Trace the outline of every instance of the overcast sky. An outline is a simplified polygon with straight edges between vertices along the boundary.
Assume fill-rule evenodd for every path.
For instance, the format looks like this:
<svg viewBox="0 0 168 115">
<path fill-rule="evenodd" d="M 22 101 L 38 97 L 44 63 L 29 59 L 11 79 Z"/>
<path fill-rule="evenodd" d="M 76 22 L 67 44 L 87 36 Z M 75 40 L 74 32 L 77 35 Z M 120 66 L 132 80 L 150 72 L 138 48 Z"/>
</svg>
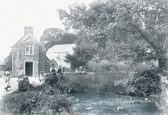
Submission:
<svg viewBox="0 0 168 115">
<path fill-rule="evenodd" d="M 11 46 L 13 46 L 17 41 L 23 37 L 24 33 L 24 27 L 26 26 L 30 26 L 34 28 L 34 36 L 38 41 L 41 36 L 46 28 L 63 28 L 59 20 L 57 9 L 67 9 L 70 4 L 79 3 L 85 3 L 87 4 L 94 0 L 0 0 L 0 59 L 5 58 L 8 56 L 11 50 Z"/>
</svg>

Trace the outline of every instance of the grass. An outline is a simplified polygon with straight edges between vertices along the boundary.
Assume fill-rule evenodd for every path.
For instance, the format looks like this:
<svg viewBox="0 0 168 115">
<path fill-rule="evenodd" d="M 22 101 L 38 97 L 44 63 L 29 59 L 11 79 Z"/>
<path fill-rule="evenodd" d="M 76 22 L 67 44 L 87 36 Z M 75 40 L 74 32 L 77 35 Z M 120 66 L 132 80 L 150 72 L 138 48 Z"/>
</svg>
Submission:
<svg viewBox="0 0 168 115">
<path fill-rule="evenodd" d="M 102 73 L 86 74 L 82 74 L 68 73 L 70 74 L 66 74 L 65 77 L 67 80 L 66 88 L 67 87 L 68 87 L 71 93 L 95 93 L 104 94 L 108 93 L 113 94 L 121 94 L 125 95 L 127 93 L 126 91 L 126 87 L 123 86 L 123 84 L 115 85 L 115 83 L 125 79 L 129 79 L 129 76 L 125 74 L 121 73 Z"/>
</svg>

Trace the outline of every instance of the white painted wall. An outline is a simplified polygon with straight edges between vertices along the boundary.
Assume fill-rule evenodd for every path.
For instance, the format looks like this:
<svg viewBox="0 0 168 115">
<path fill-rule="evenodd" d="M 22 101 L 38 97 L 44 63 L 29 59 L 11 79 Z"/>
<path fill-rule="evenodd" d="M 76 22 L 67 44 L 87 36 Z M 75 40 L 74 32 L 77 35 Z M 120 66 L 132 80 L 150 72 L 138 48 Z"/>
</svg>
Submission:
<svg viewBox="0 0 168 115">
<path fill-rule="evenodd" d="M 50 60 L 55 59 L 58 64 L 63 66 L 64 67 L 70 68 L 70 64 L 67 64 L 65 61 L 64 63 L 65 57 L 67 54 L 68 53 L 69 54 L 73 54 L 74 50 L 73 52 L 73 48 L 75 47 L 75 44 L 63 44 L 61 45 L 56 45 L 50 48 L 46 53 L 46 55 Z"/>
</svg>

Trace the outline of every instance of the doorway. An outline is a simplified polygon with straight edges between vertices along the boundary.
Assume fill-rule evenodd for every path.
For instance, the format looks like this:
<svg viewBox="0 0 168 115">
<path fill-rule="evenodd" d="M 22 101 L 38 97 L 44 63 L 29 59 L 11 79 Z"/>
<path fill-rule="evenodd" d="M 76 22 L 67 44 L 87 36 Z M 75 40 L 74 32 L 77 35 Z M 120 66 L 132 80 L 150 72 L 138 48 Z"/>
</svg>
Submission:
<svg viewBox="0 0 168 115">
<path fill-rule="evenodd" d="M 25 75 L 29 76 L 33 76 L 33 62 L 25 62 Z"/>
</svg>

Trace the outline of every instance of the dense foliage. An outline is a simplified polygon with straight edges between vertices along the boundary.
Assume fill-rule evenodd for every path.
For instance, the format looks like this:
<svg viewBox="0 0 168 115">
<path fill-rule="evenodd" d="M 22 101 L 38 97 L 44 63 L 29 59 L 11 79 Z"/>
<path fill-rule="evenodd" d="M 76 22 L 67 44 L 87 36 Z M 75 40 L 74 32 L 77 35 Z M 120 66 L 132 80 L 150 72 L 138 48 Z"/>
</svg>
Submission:
<svg viewBox="0 0 168 115">
<path fill-rule="evenodd" d="M 23 79 L 19 81 L 18 86 L 18 90 L 21 91 L 27 91 L 29 89 L 30 85 L 28 78 L 29 77 L 27 77 L 23 78 Z"/>
<path fill-rule="evenodd" d="M 43 34 L 40 38 L 40 44 L 44 46 L 46 50 L 46 51 L 53 46 L 59 44 L 71 44 L 75 43 L 75 42 L 77 38 L 78 37 L 74 34 L 66 32 L 61 29 L 57 28 L 50 28 L 46 29 L 43 33 Z"/>
<path fill-rule="evenodd" d="M 121 60 L 134 60 L 134 62 L 147 62 L 151 60 L 157 60 L 159 65 L 159 70 L 164 70 L 166 66 L 166 61 L 167 37 L 167 29 L 168 13 L 167 0 L 126 0 L 128 1 L 122 0 L 102 0 L 91 3 L 88 7 L 84 5 L 75 5 L 71 6 L 68 12 L 64 10 L 59 10 L 60 18 L 67 28 L 72 28 L 81 36 L 79 42 L 81 44 L 94 47 L 95 49 L 99 49 L 99 53 L 96 54 L 100 59 L 104 59 L 109 61 L 109 63 L 114 63 Z"/>
<path fill-rule="evenodd" d="M 131 84 L 132 86 L 133 88 L 134 86 L 134 92 L 136 96 L 147 96 L 159 94 L 161 93 L 161 82 L 160 82 L 161 80 L 158 74 L 157 70 L 145 70 L 145 71 L 137 73 L 133 79 Z"/>
<path fill-rule="evenodd" d="M 44 84 L 38 86 L 30 85 L 29 90 L 22 92 L 24 91 L 16 91 L 4 97 L 2 111 L 5 111 L 5 114 L 9 114 L 11 113 L 12 115 L 25 114 L 29 115 L 32 114 L 45 114 L 54 115 L 57 113 L 61 113 L 63 112 L 68 113 L 72 112 L 71 103 L 68 96 L 65 92 L 61 92 L 63 86 L 56 83 L 53 83 L 56 85 L 52 86 L 53 82 L 51 82 L 56 80 L 54 76 L 48 75 L 48 78 Z M 60 81 L 61 82 L 62 82 L 61 78 Z"/>
<path fill-rule="evenodd" d="M 98 72 L 96 73 L 78 74 L 73 73 L 69 73 L 65 75 L 66 82 L 65 82 L 64 86 L 67 87 L 67 92 L 74 93 L 89 93 L 106 94 L 113 94 L 126 95 L 130 93 L 126 90 L 127 88 L 127 84 L 129 80 L 125 80 L 130 78 L 129 77 L 129 76 L 125 74 L 119 73 L 102 73 Z M 122 84 L 121 82 L 122 80 Z"/>
<path fill-rule="evenodd" d="M 70 63 L 70 65 L 72 69 L 79 68 L 79 66 L 87 67 L 86 66 L 88 65 L 86 65 L 88 61 L 90 61 L 93 57 L 95 53 L 93 49 L 80 47 L 76 46 L 78 47 L 73 48 L 74 53 L 72 54 L 67 54 L 65 58 L 66 58 L 65 61 L 65 62 Z"/>
</svg>

